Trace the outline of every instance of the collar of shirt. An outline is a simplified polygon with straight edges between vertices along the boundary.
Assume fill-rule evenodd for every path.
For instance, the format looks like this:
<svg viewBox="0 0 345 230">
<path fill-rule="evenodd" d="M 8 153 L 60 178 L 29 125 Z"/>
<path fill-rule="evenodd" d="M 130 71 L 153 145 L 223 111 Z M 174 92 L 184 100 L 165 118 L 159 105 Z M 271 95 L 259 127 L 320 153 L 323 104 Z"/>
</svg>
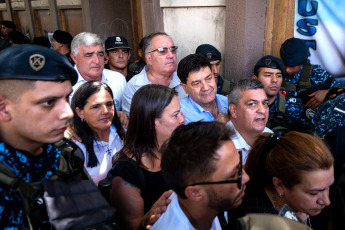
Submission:
<svg viewBox="0 0 345 230">
<path fill-rule="evenodd" d="M 146 65 L 138 75 L 140 75 L 136 80 L 135 85 L 139 86 L 143 86 L 148 84 L 152 84 L 152 82 L 150 82 L 147 76 L 147 74 L 148 66 Z M 180 85 L 180 81 L 178 77 L 176 72 L 174 72 L 173 75 L 173 77 L 170 83 L 169 88 L 174 88 Z"/>
</svg>

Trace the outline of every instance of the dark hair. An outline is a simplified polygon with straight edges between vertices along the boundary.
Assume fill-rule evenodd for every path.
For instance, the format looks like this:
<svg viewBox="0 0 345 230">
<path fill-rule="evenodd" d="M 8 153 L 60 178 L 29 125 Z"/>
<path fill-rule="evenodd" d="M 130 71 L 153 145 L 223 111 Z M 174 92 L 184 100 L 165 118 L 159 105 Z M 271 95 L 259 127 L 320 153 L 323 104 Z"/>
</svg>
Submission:
<svg viewBox="0 0 345 230">
<path fill-rule="evenodd" d="M 93 146 L 95 139 L 93 132 L 87 123 L 88 122 L 82 122 L 80 118 L 76 112 L 76 108 L 83 109 L 86 104 L 88 99 L 94 94 L 104 89 L 110 94 L 113 99 L 113 94 L 111 88 L 105 83 L 98 81 L 88 81 L 79 87 L 74 94 L 72 98 L 71 105 L 74 115 L 72 120 L 73 126 L 77 134 L 82 140 L 82 142 L 85 146 L 89 155 L 87 165 L 89 167 L 96 167 L 99 163 L 95 154 Z M 116 128 L 119 136 L 123 141 L 124 138 L 124 130 L 118 117 L 116 112 L 116 108 L 114 104 L 114 117 L 112 123 Z"/>
<path fill-rule="evenodd" d="M 273 186 L 272 181 L 272 177 L 278 177 L 287 188 L 291 188 L 295 185 L 301 183 L 302 179 L 302 172 L 308 172 L 321 169 L 324 170 L 330 169 L 333 165 L 333 158 L 330 151 L 323 141 L 319 138 L 309 134 L 293 131 L 292 131 L 283 136 L 276 134 L 263 133 L 259 136 L 253 145 L 246 161 L 245 170 L 251 179 L 248 185 L 251 186 Z"/>
<path fill-rule="evenodd" d="M 202 68 L 205 67 L 209 67 L 211 71 L 211 67 L 210 63 L 203 55 L 199 54 L 191 54 L 185 57 L 179 62 L 177 72 L 179 78 L 182 83 L 186 84 L 187 80 L 188 77 L 190 73 L 199 71 L 201 67 Z"/>
<path fill-rule="evenodd" d="M 48 37 L 42 36 L 38 37 L 34 37 L 33 42 L 33 44 L 39 45 L 49 48 L 51 47 L 51 44 Z"/>
<path fill-rule="evenodd" d="M 134 159 L 138 165 L 141 165 L 141 158 L 143 153 L 147 153 L 152 158 L 156 157 L 154 151 L 157 151 L 158 146 L 155 128 L 155 119 L 160 118 L 164 110 L 171 102 L 174 96 L 177 96 L 177 92 L 173 89 L 160 85 L 150 84 L 142 87 L 134 94 L 131 105 L 130 112 L 129 121 L 123 148 L 117 155 L 117 159 L 118 159 L 125 155 Z"/>
<path fill-rule="evenodd" d="M 186 198 L 184 191 L 185 188 L 188 184 L 199 181 L 210 176 L 210 174 L 216 170 L 213 160 L 218 158 L 215 153 L 225 141 L 229 141 L 234 132 L 233 130 L 221 123 L 217 122 L 192 122 L 187 125 L 178 127 L 173 133 L 170 139 L 162 147 L 162 155 L 161 166 L 163 175 L 168 185 L 182 198 Z"/>
<path fill-rule="evenodd" d="M 151 33 L 147 35 L 142 38 L 143 42 L 143 50 L 142 48 L 144 55 L 147 54 L 148 51 L 146 50 L 151 47 L 152 43 L 152 39 L 156 37 L 157 36 L 166 36 L 170 37 L 169 36 L 167 33 L 163 32 L 155 32 Z"/>
<path fill-rule="evenodd" d="M 20 32 L 16 31 L 12 32 L 11 31 L 8 35 L 8 37 L 13 43 L 18 44 L 30 44 L 30 39 Z"/>
<path fill-rule="evenodd" d="M 242 92 L 243 92 L 250 89 L 264 89 L 264 85 L 259 80 L 253 79 L 242 79 L 235 83 L 231 89 L 228 96 L 228 105 L 233 104 L 234 104 L 237 106 L 241 98 L 241 96 Z"/>
</svg>

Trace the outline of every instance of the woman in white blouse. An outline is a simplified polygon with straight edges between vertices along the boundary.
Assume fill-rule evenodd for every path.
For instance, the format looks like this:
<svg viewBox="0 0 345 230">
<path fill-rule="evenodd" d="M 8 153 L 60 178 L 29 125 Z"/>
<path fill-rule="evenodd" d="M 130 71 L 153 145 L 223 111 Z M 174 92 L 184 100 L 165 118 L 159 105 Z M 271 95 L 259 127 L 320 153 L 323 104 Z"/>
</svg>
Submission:
<svg viewBox="0 0 345 230">
<path fill-rule="evenodd" d="M 124 130 L 117 115 L 113 99 L 113 94 L 110 88 L 107 84 L 97 81 L 89 81 L 80 86 L 74 94 L 71 102 L 71 106 L 74 113 L 74 116 L 72 121 L 75 132 L 80 137 L 81 141 L 76 143 L 84 153 L 84 163 L 85 167 L 95 183 L 98 184 L 98 182 L 106 177 L 107 173 L 112 166 L 112 158 L 123 146 Z"/>
</svg>

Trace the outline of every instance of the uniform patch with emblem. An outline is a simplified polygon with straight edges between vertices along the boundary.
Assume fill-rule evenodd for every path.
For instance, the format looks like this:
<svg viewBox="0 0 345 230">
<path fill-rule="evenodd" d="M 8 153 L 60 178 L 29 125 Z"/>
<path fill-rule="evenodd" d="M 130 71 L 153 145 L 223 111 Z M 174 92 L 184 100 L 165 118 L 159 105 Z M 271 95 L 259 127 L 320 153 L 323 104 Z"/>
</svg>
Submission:
<svg viewBox="0 0 345 230">
<path fill-rule="evenodd" d="M 212 53 L 207 53 L 206 56 L 208 60 L 209 58 L 209 61 L 212 57 Z"/>
<path fill-rule="evenodd" d="M 265 59 L 265 65 L 268 66 L 272 63 L 270 62 L 272 62 L 270 58 L 266 58 L 268 59 Z"/>
<path fill-rule="evenodd" d="M 30 66 L 33 70 L 38 71 L 42 69 L 45 65 L 45 57 L 43 55 L 39 54 L 34 54 L 29 57 L 29 62 Z"/>
<path fill-rule="evenodd" d="M 294 103 L 298 102 L 297 101 L 296 98 L 289 98 L 289 102 Z"/>
</svg>

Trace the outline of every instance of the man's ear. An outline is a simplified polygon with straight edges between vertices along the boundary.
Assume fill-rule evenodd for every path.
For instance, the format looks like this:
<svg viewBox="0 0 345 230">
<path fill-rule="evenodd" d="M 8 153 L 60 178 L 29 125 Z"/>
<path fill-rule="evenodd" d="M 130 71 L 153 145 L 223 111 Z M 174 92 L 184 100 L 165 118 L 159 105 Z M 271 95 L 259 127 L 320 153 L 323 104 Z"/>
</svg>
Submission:
<svg viewBox="0 0 345 230">
<path fill-rule="evenodd" d="M 10 101 L 4 97 L 0 96 L 0 120 L 3 121 L 10 121 L 12 118 L 10 111 L 9 106 Z"/>
<path fill-rule="evenodd" d="M 146 62 L 148 65 L 152 65 L 152 61 L 151 54 L 145 54 L 144 57 L 145 55 Z"/>
<path fill-rule="evenodd" d="M 70 55 L 71 57 L 75 64 L 76 63 L 77 65 L 77 58 L 75 53 L 73 52 L 72 51 Z"/>
<path fill-rule="evenodd" d="M 258 78 L 255 74 L 254 76 L 253 74 L 252 79 L 256 79 L 257 81 Z"/>
<path fill-rule="evenodd" d="M 233 118 L 237 118 L 237 114 L 236 116 L 237 112 L 236 105 L 234 104 L 230 104 L 229 107 L 230 117 Z"/>
<path fill-rule="evenodd" d="M 202 191 L 196 187 L 194 186 L 187 186 L 185 189 L 185 194 L 189 200 L 195 201 L 199 201 L 203 198 L 202 193 Z"/>
<path fill-rule="evenodd" d="M 187 95 L 188 95 L 187 89 L 187 85 L 186 84 L 181 82 L 180 84 L 184 90 Z"/>
</svg>

